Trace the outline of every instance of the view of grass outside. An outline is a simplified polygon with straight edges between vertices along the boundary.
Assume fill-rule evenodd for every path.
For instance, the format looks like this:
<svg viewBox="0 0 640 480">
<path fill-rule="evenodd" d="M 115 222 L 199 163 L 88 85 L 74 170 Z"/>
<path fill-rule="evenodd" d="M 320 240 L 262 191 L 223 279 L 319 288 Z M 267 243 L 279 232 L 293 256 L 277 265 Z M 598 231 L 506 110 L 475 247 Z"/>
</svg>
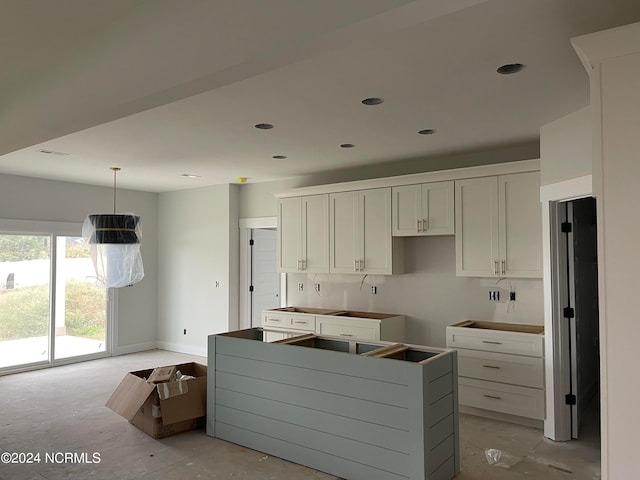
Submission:
<svg viewBox="0 0 640 480">
<path fill-rule="evenodd" d="M 0 341 L 34 337 L 47 336 L 50 322 L 49 285 L 20 285 L 16 282 L 15 288 L 0 288 Z M 81 279 L 67 278 L 65 285 L 65 318 L 64 323 L 67 335 L 104 341 L 106 312 L 106 290 Z M 0 235 L 0 265 L 12 262 L 44 261 L 49 258 L 50 247 L 47 237 L 22 235 Z M 90 259 L 86 245 L 68 241 L 65 250 L 65 259 Z"/>
</svg>

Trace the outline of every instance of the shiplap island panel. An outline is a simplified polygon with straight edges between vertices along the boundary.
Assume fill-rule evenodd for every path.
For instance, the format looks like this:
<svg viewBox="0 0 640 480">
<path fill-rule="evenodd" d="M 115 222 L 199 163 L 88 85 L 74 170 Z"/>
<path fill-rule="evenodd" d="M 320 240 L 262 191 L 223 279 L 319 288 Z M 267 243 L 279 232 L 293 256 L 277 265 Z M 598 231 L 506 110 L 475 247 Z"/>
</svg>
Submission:
<svg viewBox="0 0 640 480">
<path fill-rule="evenodd" d="M 350 480 L 425 480 L 449 480 L 459 471 L 459 454 L 457 396 L 457 356 L 456 351 L 429 347 L 346 339 L 309 334 L 272 343 L 264 342 L 261 328 L 208 336 L 208 377 L 207 434 L 320 470 Z"/>
</svg>

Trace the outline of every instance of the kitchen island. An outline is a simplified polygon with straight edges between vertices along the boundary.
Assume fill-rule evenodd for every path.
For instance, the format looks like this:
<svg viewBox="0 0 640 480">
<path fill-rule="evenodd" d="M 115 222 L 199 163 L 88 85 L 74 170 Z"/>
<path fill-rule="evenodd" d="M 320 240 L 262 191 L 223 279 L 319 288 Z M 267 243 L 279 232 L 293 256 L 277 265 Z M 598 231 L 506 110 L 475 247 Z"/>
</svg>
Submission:
<svg viewBox="0 0 640 480">
<path fill-rule="evenodd" d="M 449 480 L 459 471 L 457 375 L 456 351 L 438 348 L 307 334 L 271 343 L 266 341 L 263 329 L 254 328 L 208 337 L 207 434 L 350 480 Z"/>
</svg>

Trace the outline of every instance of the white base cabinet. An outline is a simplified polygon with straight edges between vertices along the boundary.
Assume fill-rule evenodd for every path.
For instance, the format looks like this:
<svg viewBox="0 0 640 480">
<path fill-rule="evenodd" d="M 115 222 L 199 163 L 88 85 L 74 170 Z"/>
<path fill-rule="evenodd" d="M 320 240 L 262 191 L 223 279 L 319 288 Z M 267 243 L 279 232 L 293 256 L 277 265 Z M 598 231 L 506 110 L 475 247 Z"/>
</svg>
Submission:
<svg viewBox="0 0 640 480">
<path fill-rule="evenodd" d="M 279 309 L 263 311 L 262 326 L 265 330 L 267 341 L 273 341 L 307 333 L 312 333 L 320 335 L 340 337 L 346 339 L 404 342 L 406 318 L 402 315 L 368 312 L 291 307 L 284 307 Z"/>
<path fill-rule="evenodd" d="M 447 327 L 447 348 L 454 348 L 458 351 L 459 387 L 459 401 L 461 405 L 538 420 L 543 420 L 545 416 L 544 367 L 543 352 L 544 338 L 542 326 L 510 324 L 489 322 L 465 321 Z"/>
</svg>

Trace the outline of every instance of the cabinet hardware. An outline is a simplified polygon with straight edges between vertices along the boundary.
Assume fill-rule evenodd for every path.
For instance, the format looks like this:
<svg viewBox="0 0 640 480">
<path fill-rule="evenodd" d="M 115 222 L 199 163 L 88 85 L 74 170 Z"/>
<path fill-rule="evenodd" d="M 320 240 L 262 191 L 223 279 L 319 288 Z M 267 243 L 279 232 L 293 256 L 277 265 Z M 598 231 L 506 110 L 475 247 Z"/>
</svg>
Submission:
<svg viewBox="0 0 640 480">
<path fill-rule="evenodd" d="M 482 343 L 491 344 L 500 345 L 503 343 L 501 342 L 485 340 L 482 340 Z"/>
<path fill-rule="evenodd" d="M 339 336 L 348 337 L 355 337 L 353 336 L 355 335 L 351 334 L 340 333 Z"/>
<path fill-rule="evenodd" d="M 306 260 L 301 260 L 302 268 L 302 270 L 306 270 L 307 266 L 306 265 Z"/>
<path fill-rule="evenodd" d="M 505 275 L 506 273 L 506 260 L 503 259 L 501 262 L 502 266 L 502 275 Z"/>
<path fill-rule="evenodd" d="M 421 230 L 421 220 L 417 219 L 417 232 L 420 232 Z"/>
<path fill-rule="evenodd" d="M 358 260 L 356 259 L 354 259 L 354 271 L 359 271 L 358 268 Z"/>
<path fill-rule="evenodd" d="M 422 222 L 422 231 L 425 232 L 428 230 L 428 219 L 423 219 Z"/>
<path fill-rule="evenodd" d="M 272 318 L 268 318 L 267 321 L 272 322 L 281 322 L 281 319 Z"/>
<path fill-rule="evenodd" d="M 484 368 L 496 369 L 500 369 L 500 367 L 499 366 L 487 365 L 483 365 Z"/>
<path fill-rule="evenodd" d="M 296 320 L 292 323 L 299 324 L 306 324 L 309 322 L 304 321 Z"/>
<path fill-rule="evenodd" d="M 495 262 L 494 260 L 494 275 L 497 276 L 499 275 L 499 270 L 498 263 L 500 263 L 496 260 Z"/>
<path fill-rule="evenodd" d="M 365 264 L 364 266 L 365 261 L 366 260 L 362 259 L 360 261 L 360 271 L 364 271 L 365 267 Z"/>
<path fill-rule="evenodd" d="M 501 397 L 497 396 L 490 395 L 485 394 L 483 395 L 486 399 L 487 398 L 498 400 L 501 400 Z"/>
</svg>

